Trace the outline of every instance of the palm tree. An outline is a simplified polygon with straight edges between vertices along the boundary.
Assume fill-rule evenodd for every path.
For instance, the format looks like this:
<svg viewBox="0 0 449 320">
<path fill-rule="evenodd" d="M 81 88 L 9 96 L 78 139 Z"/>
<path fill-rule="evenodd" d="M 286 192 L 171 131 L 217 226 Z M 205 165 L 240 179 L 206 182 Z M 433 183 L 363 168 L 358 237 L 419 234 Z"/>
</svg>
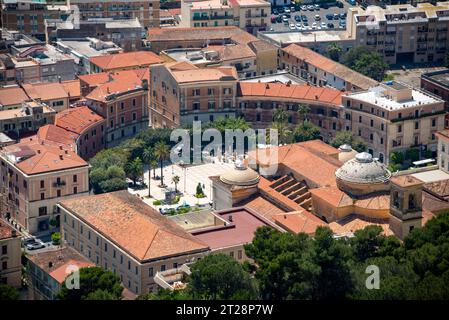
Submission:
<svg viewBox="0 0 449 320">
<path fill-rule="evenodd" d="M 131 162 L 127 163 L 125 170 L 128 177 L 129 178 L 133 181 L 133 186 L 136 187 L 137 181 L 143 174 L 143 165 L 141 159 L 138 157 Z"/>
<path fill-rule="evenodd" d="M 273 116 L 273 122 L 272 127 L 273 129 L 277 129 L 278 133 L 279 143 L 288 143 L 290 140 L 291 134 L 290 136 L 291 131 L 288 129 L 288 125 L 287 123 L 288 119 L 288 115 L 286 111 L 280 108 L 274 111 Z"/>
<path fill-rule="evenodd" d="M 158 141 L 160 142 L 157 142 L 154 148 L 154 153 L 155 157 L 159 160 L 160 164 L 161 176 L 161 187 L 165 186 L 164 185 L 163 180 L 163 162 L 169 158 L 170 154 L 169 146 L 163 141 Z"/>
<path fill-rule="evenodd" d="M 156 177 L 156 170 L 158 163 L 156 159 L 153 159 L 151 162 L 151 166 L 153 169 L 153 179 L 157 178 Z"/>
<path fill-rule="evenodd" d="M 307 115 L 310 111 L 310 107 L 308 105 L 300 104 L 298 107 L 298 112 L 297 110 L 298 116 L 301 120 L 302 119 L 303 123 L 305 121 L 307 121 Z"/>
<path fill-rule="evenodd" d="M 151 185 L 151 170 L 152 164 L 154 160 L 154 156 L 153 151 L 151 148 L 152 147 L 148 147 L 144 149 L 142 155 L 144 163 L 146 163 L 148 167 L 148 197 L 151 197 L 150 187 Z M 156 164 L 157 166 L 157 161 Z"/>
<path fill-rule="evenodd" d="M 172 179 L 172 181 L 175 185 L 175 193 L 179 192 L 177 190 L 177 185 L 180 181 L 180 177 L 176 175 L 177 176 L 173 176 Z"/>
<path fill-rule="evenodd" d="M 341 53 L 343 52 L 342 46 L 336 43 L 332 43 L 327 46 L 326 50 L 330 58 L 335 61 L 339 61 Z"/>
</svg>

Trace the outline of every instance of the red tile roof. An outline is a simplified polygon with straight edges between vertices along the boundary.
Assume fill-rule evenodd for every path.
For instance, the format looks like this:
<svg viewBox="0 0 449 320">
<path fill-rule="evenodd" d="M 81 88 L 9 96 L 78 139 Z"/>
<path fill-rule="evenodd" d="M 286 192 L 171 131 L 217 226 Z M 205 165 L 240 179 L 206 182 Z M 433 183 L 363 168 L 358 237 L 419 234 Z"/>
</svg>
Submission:
<svg viewBox="0 0 449 320">
<path fill-rule="evenodd" d="M 43 142 L 49 144 L 53 144 L 56 146 L 64 145 L 71 150 L 74 151 L 76 150 L 76 141 L 79 136 L 78 134 L 69 131 L 63 128 L 50 124 L 52 125 L 47 125 L 40 127 L 35 137 L 40 141 L 45 141 Z M 34 139 L 34 136 L 29 138 L 22 139 L 23 142 L 30 139 Z"/>
<path fill-rule="evenodd" d="M 290 232 L 297 234 L 301 232 L 311 235 L 313 235 L 318 227 L 322 226 L 326 226 L 328 224 L 318 218 L 312 213 L 311 213 L 306 210 L 300 210 L 277 215 L 273 216 L 274 221 L 284 229 Z"/>
<path fill-rule="evenodd" d="M 5 222 L 0 220 L 0 240 L 4 239 L 8 239 L 13 237 L 16 236 L 21 235 Z"/>
<path fill-rule="evenodd" d="M 89 165 L 84 160 L 66 146 L 55 146 L 53 142 L 49 144 L 37 139 L 29 138 L 27 139 L 23 139 L 20 143 L 4 147 L 1 152 L 14 162 L 17 168 L 26 174 L 31 175 L 82 167 L 86 167 Z"/>
<path fill-rule="evenodd" d="M 140 68 L 159 63 L 163 63 L 163 60 L 157 55 L 151 52 L 147 51 L 137 51 L 133 52 L 120 53 L 94 57 L 90 58 L 90 62 L 98 67 L 104 71 L 107 71 L 121 69 Z"/>
<path fill-rule="evenodd" d="M 332 74 L 347 82 L 364 90 L 377 86 L 378 82 L 355 71 L 318 53 L 308 48 L 300 46 L 296 44 L 291 44 L 283 49 L 283 51 L 294 57 L 318 68 L 330 74 Z"/>
<path fill-rule="evenodd" d="M 28 84 L 24 84 L 23 87 L 26 92 L 30 98 L 35 99 L 39 99 L 43 101 L 67 98 L 69 97 L 68 93 L 66 89 L 62 83 L 57 82 L 55 83 L 44 83 Z"/>
<path fill-rule="evenodd" d="M 239 82 L 239 95 L 243 97 L 263 97 L 276 99 L 277 98 L 284 98 L 292 100 L 299 100 L 307 102 L 327 103 L 340 106 L 342 102 L 341 96 L 344 94 L 340 91 L 332 88 L 324 87 L 318 87 L 302 84 L 299 85 L 295 84 L 271 83 L 243 82 Z"/>
<path fill-rule="evenodd" d="M 112 72 L 104 72 L 92 74 L 82 75 L 78 76 L 79 80 L 91 86 L 97 86 L 108 82 L 113 80 L 120 79 L 126 79 L 129 77 L 135 77 L 141 80 L 145 79 L 149 80 L 149 68 L 144 68 L 142 69 L 124 70 Z"/>
<path fill-rule="evenodd" d="M 0 88 L 0 106 L 20 105 L 22 102 L 30 100 L 26 93 L 22 88 L 17 86 L 12 86 L 14 87 L 8 87 Z"/>
<path fill-rule="evenodd" d="M 79 78 L 74 80 L 62 81 L 61 83 L 67 93 L 70 99 L 71 98 L 76 98 L 81 97 L 81 90 Z"/>
<path fill-rule="evenodd" d="M 138 260 L 141 261 L 197 252 L 208 251 L 208 246 L 200 240 L 186 232 L 174 222 L 153 209 L 138 198 L 125 191 L 117 191 L 117 192 L 78 197 L 74 199 L 64 200 L 60 203 L 63 207 Z"/>
<path fill-rule="evenodd" d="M 92 126 L 100 122 L 104 121 L 103 117 L 97 114 L 86 106 L 79 106 L 81 107 L 71 108 L 58 113 L 55 118 L 55 125 L 77 134 L 81 134 Z"/>
</svg>

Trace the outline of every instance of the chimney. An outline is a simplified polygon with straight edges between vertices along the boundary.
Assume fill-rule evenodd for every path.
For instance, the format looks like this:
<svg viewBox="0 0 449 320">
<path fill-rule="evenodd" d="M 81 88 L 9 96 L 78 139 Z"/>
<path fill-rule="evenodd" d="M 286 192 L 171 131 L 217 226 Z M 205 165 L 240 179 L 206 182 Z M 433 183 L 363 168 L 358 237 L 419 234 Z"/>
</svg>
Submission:
<svg viewBox="0 0 449 320">
<path fill-rule="evenodd" d="M 108 73 L 108 82 L 109 82 L 113 81 L 112 73 Z"/>
<path fill-rule="evenodd" d="M 53 263 L 51 261 L 48 263 L 48 267 L 51 268 L 53 267 Z"/>
<path fill-rule="evenodd" d="M 266 85 L 266 89 L 269 89 L 270 88 L 268 82 Z"/>
<path fill-rule="evenodd" d="M 233 216 L 231 215 L 230 214 L 228 218 L 229 222 L 233 222 Z"/>
<path fill-rule="evenodd" d="M 58 82 L 61 83 L 62 79 L 61 80 L 61 76 L 58 76 Z"/>
<path fill-rule="evenodd" d="M 60 160 L 63 160 L 63 155 L 61 153 L 59 156 Z"/>
<path fill-rule="evenodd" d="M 40 149 L 38 149 L 37 152 L 39 155 L 41 153 Z"/>
<path fill-rule="evenodd" d="M 63 150 L 63 148 L 61 144 L 59 147 L 60 150 Z"/>
</svg>

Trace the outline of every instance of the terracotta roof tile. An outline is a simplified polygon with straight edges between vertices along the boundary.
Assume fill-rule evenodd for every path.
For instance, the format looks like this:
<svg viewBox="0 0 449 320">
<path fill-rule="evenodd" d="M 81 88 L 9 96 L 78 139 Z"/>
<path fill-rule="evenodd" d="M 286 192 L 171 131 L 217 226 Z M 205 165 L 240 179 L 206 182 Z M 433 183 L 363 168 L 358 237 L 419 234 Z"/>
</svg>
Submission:
<svg viewBox="0 0 449 320">
<path fill-rule="evenodd" d="M 57 82 L 55 83 L 46 83 L 24 84 L 23 87 L 30 98 L 35 99 L 39 99 L 43 101 L 67 98 L 69 97 L 68 93 L 66 89 L 62 83 Z"/>
<path fill-rule="evenodd" d="M 313 235 L 318 227 L 323 226 L 327 226 L 327 223 L 317 218 L 314 214 L 309 212 L 306 210 L 302 210 L 298 211 L 295 211 L 282 214 L 278 214 L 273 217 L 274 221 L 284 229 L 290 232 L 297 234 L 301 232 L 311 235 Z"/>
<path fill-rule="evenodd" d="M 22 88 L 17 86 L 12 86 L 14 87 L 8 87 L 0 88 L 0 106 L 20 105 L 22 102 L 30 100 L 26 93 Z"/>
<path fill-rule="evenodd" d="M 97 124 L 98 122 L 105 121 L 103 117 L 97 114 L 86 106 L 79 106 L 81 107 L 71 108 L 58 113 L 55 118 L 55 125 L 75 133 L 77 134 L 81 134 L 92 126 Z"/>
<path fill-rule="evenodd" d="M 141 261 L 200 251 L 209 250 L 207 245 L 186 232 L 175 223 L 152 208 L 136 197 L 125 191 L 119 191 L 103 194 L 79 197 L 75 199 L 62 201 L 61 205 L 114 243 L 137 259 Z"/>
<path fill-rule="evenodd" d="M 148 66 L 153 64 L 162 63 L 163 61 L 159 56 L 151 52 L 147 51 L 136 51 L 134 52 L 130 52 L 113 54 L 101 56 L 94 57 L 90 58 L 90 62 L 105 71 L 128 68 L 135 68 Z"/>
<path fill-rule="evenodd" d="M 366 226 L 373 225 L 377 225 L 381 227 L 384 235 L 388 236 L 394 234 L 390 228 L 389 223 L 387 219 L 377 219 L 369 218 L 353 214 L 352 214 L 336 221 L 332 222 L 328 225 L 334 233 L 339 234 L 345 234 L 352 233 L 358 230 L 364 229 Z"/>
</svg>

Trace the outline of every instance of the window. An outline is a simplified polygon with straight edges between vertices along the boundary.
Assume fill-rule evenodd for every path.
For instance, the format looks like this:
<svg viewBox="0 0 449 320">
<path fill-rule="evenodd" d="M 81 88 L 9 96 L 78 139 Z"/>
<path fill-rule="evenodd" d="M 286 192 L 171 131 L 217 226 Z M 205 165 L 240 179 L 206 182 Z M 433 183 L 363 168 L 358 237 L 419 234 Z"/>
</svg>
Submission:
<svg viewBox="0 0 449 320">
<path fill-rule="evenodd" d="M 41 189 L 45 188 L 45 182 L 46 181 L 42 180 L 40 182 L 40 187 Z"/>
<path fill-rule="evenodd" d="M 135 274 L 138 275 L 138 268 L 139 267 L 135 266 Z"/>
<path fill-rule="evenodd" d="M 402 132 L 402 125 L 398 125 L 397 128 L 397 132 L 400 133 Z"/>
<path fill-rule="evenodd" d="M 107 252 L 108 251 L 108 247 L 107 243 L 104 243 L 104 251 Z"/>
<path fill-rule="evenodd" d="M 45 198 L 45 193 L 41 193 L 40 196 L 41 200 L 44 200 Z"/>
<path fill-rule="evenodd" d="M 77 194 L 77 187 L 73 187 L 73 194 Z"/>
<path fill-rule="evenodd" d="M 77 183 L 77 175 L 73 175 L 73 182 L 76 183 Z"/>
<path fill-rule="evenodd" d="M 2 270 L 6 270 L 8 268 L 7 265 L 7 261 L 3 261 L 2 264 Z"/>
<path fill-rule="evenodd" d="M 131 263 L 132 262 L 128 261 L 128 270 L 132 269 L 131 268 Z"/>
<path fill-rule="evenodd" d="M 213 95 L 214 93 L 214 89 L 212 88 L 208 88 L 208 95 Z"/>
<path fill-rule="evenodd" d="M 47 208 L 46 206 L 44 207 L 39 207 L 38 212 L 39 210 L 39 216 L 42 216 L 47 215 Z"/>
<path fill-rule="evenodd" d="M 193 89 L 193 96 L 199 96 L 200 94 L 200 89 Z"/>
<path fill-rule="evenodd" d="M 57 197 L 61 197 L 61 190 L 57 190 Z"/>
<path fill-rule="evenodd" d="M 153 267 L 150 267 L 149 270 L 149 276 L 152 277 L 153 277 L 154 271 L 153 272 Z"/>
<path fill-rule="evenodd" d="M 178 266 L 178 263 L 174 262 L 176 263 L 173 263 L 173 267 L 175 270 Z"/>
<path fill-rule="evenodd" d="M 433 118 L 432 121 L 432 127 L 435 127 L 436 125 L 436 118 Z"/>
<path fill-rule="evenodd" d="M 3 245 L 2 248 L 2 255 L 6 255 L 7 253 L 7 245 Z"/>
<path fill-rule="evenodd" d="M 161 265 L 161 266 L 160 270 L 163 271 L 167 270 L 166 269 L 166 266 L 165 265 Z"/>
<path fill-rule="evenodd" d="M 238 258 L 239 260 L 242 259 L 242 250 L 238 250 Z"/>
</svg>

